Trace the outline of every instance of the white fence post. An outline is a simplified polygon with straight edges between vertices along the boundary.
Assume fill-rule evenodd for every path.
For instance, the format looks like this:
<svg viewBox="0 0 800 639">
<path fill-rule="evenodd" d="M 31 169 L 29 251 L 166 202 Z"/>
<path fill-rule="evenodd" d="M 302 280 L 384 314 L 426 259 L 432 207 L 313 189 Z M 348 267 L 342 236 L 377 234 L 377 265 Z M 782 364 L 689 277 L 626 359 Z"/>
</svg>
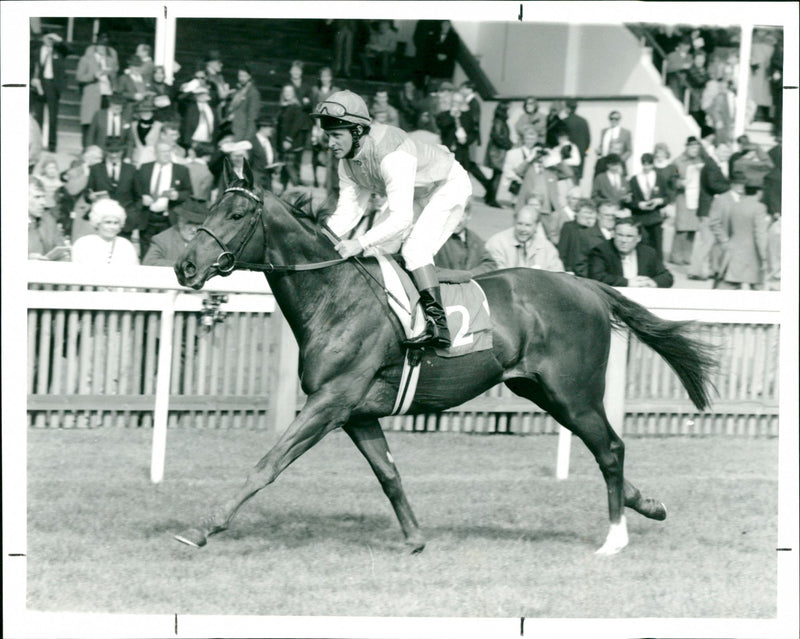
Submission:
<svg viewBox="0 0 800 639">
<path fill-rule="evenodd" d="M 277 340 L 277 365 L 272 371 L 276 376 L 269 402 L 268 425 L 273 432 L 279 433 L 287 427 L 295 417 L 297 407 L 299 350 L 296 340 L 287 321 L 279 308 L 276 308 L 273 317 Z"/>
<path fill-rule="evenodd" d="M 556 478 L 559 480 L 564 480 L 568 478 L 570 461 L 571 443 L 571 432 L 563 426 L 559 426 L 559 432 L 557 456 Z"/>
<path fill-rule="evenodd" d="M 165 295 L 166 303 L 161 315 L 161 322 L 158 352 L 158 362 L 154 413 L 153 440 L 151 460 L 151 471 L 150 475 L 152 483 L 160 483 L 164 476 L 167 427 L 170 387 L 171 368 L 173 348 L 173 333 L 175 306 L 178 291 L 171 291 Z"/>
</svg>

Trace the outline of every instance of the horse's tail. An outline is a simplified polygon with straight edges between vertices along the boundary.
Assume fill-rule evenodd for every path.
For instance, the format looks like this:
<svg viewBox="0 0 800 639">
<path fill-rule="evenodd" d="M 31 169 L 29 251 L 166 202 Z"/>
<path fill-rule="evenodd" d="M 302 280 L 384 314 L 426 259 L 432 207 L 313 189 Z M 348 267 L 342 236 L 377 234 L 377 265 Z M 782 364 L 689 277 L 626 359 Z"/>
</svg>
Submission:
<svg viewBox="0 0 800 639">
<path fill-rule="evenodd" d="M 700 411 L 710 406 L 710 390 L 716 390 L 710 377 L 718 365 L 717 348 L 709 343 L 693 338 L 688 335 L 696 326 L 696 322 L 688 321 L 673 321 L 661 319 L 639 304 L 629 299 L 613 288 L 600 282 L 589 280 L 583 280 L 595 290 L 611 314 L 613 327 L 620 329 L 626 324 L 638 339 L 658 353 L 674 371 L 687 391 L 691 400 Z"/>
</svg>

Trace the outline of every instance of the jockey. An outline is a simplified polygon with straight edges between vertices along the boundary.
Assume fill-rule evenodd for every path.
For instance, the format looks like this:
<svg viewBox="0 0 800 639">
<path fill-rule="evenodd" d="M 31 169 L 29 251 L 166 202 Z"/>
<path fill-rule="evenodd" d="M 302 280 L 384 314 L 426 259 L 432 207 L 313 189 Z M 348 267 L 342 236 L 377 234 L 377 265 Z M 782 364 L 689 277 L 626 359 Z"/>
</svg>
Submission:
<svg viewBox="0 0 800 639">
<path fill-rule="evenodd" d="M 426 318 L 426 332 L 405 342 L 410 346 L 430 345 L 447 348 L 451 343 L 437 275 L 433 263 L 433 256 L 449 237 L 462 218 L 467 200 L 471 194 L 471 184 L 467 173 L 445 147 L 415 141 L 399 128 L 372 122 L 365 102 L 353 92 L 344 90 L 335 93 L 319 104 L 312 116 L 319 119 L 321 128 L 328 133 L 330 150 L 339 161 L 340 192 L 337 207 L 326 223 L 337 236 L 342 237 L 355 228 L 365 214 L 372 192 L 386 197 L 386 217 L 361 236 L 340 241 L 335 248 L 344 257 L 354 256 L 394 240 L 402 241 L 402 255 L 418 289 Z M 415 212 L 419 213 L 415 223 Z"/>
</svg>

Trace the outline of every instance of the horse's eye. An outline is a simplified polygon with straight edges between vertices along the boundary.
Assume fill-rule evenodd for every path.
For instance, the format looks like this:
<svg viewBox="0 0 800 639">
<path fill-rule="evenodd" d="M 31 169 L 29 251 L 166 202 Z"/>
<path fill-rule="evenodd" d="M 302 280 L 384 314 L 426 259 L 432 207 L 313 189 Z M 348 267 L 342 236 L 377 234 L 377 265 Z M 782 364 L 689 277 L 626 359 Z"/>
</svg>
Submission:
<svg viewBox="0 0 800 639">
<path fill-rule="evenodd" d="M 231 219 L 236 220 L 242 219 L 244 217 L 244 213 L 240 212 L 235 212 L 231 214 Z"/>
</svg>

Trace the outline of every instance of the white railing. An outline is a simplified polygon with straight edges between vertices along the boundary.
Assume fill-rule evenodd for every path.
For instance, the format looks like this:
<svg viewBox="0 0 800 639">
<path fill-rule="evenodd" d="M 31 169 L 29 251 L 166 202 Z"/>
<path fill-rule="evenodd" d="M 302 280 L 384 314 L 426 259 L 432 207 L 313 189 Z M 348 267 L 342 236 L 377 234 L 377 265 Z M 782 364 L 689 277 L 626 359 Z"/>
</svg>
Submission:
<svg viewBox="0 0 800 639">
<path fill-rule="evenodd" d="M 250 272 L 237 272 L 226 278 L 213 278 L 201 292 L 190 291 L 179 284 L 170 268 L 141 266 L 119 270 L 90 268 L 76 264 L 29 261 L 27 268 L 28 289 L 26 303 L 28 309 L 105 310 L 152 310 L 161 314 L 154 414 L 154 430 L 151 466 L 151 480 L 158 483 L 163 478 L 173 345 L 173 318 L 177 311 L 202 311 L 204 296 L 210 293 L 228 293 L 228 301 L 220 306 L 221 311 L 274 313 L 278 312 L 275 300 L 263 275 Z M 663 318 L 725 324 L 780 324 L 787 300 L 777 292 L 658 289 L 622 289 L 625 294 Z M 297 394 L 297 348 L 293 337 L 287 329 L 280 340 L 278 387 L 271 394 L 271 424 L 287 424 L 295 414 Z M 606 408 L 611 423 L 622 424 L 625 412 L 625 393 L 628 334 L 613 334 L 607 373 Z M 568 430 L 560 428 L 557 461 L 557 477 L 566 478 L 568 474 L 571 438 Z M 59 290 L 37 290 L 41 285 L 58 286 L 113 287 L 105 291 Z M 143 288 L 156 292 L 142 292 Z"/>
</svg>

